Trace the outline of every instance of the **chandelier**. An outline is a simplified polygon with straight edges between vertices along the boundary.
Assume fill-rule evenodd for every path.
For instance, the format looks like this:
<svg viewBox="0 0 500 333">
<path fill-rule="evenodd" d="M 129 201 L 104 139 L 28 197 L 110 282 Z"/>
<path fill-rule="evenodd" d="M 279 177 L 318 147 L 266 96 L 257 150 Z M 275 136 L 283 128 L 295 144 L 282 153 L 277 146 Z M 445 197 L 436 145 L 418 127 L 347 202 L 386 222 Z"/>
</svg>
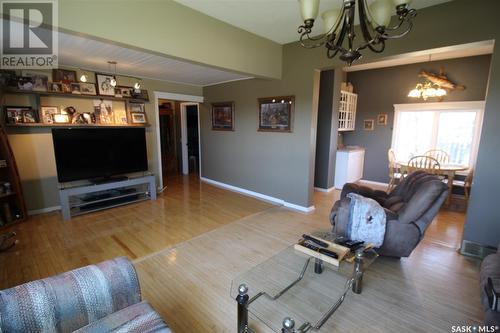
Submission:
<svg viewBox="0 0 500 333">
<path fill-rule="evenodd" d="M 301 45 L 306 48 L 314 48 L 325 45 L 328 58 L 333 58 L 340 52 L 340 59 L 350 65 L 362 56 L 360 51 L 368 47 L 372 52 L 380 53 L 385 50 L 385 40 L 400 38 L 409 33 L 412 27 L 412 20 L 416 15 L 416 10 L 409 8 L 410 0 L 375 0 L 368 7 L 367 0 L 343 0 L 342 8 L 326 10 L 322 15 L 325 28 L 325 32 L 318 36 L 311 36 L 313 26 L 319 12 L 319 0 L 299 0 L 302 16 L 304 24 L 298 27 Z M 356 36 L 355 31 L 355 21 L 356 3 L 358 3 L 358 13 L 363 42 L 356 46 L 354 44 Z M 393 26 L 389 26 L 394 6 L 399 21 Z"/>
<path fill-rule="evenodd" d="M 414 89 L 409 92 L 408 97 L 415 98 L 422 98 L 424 101 L 431 97 L 437 97 L 441 99 L 446 95 L 447 95 L 447 91 L 438 85 L 428 81 L 424 83 L 418 83 Z"/>
</svg>

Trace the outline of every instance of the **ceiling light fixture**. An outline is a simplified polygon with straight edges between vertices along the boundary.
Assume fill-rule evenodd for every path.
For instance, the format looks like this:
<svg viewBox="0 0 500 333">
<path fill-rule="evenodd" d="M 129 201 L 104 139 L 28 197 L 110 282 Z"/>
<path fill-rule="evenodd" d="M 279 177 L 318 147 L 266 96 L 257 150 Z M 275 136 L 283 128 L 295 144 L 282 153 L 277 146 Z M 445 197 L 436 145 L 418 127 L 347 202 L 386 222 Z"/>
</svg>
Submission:
<svg viewBox="0 0 500 333">
<path fill-rule="evenodd" d="M 111 66 L 114 66 L 114 74 L 112 79 L 111 80 L 110 85 L 114 87 L 116 87 L 117 83 L 116 78 L 116 70 L 117 62 L 115 61 L 108 61 L 108 68 L 111 69 Z"/>
<path fill-rule="evenodd" d="M 408 93 L 408 97 L 415 98 L 421 98 L 425 101 L 429 98 L 437 97 L 441 99 L 447 95 L 447 91 L 436 84 L 428 81 L 424 83 L 418 83 L 415 88 Z"/>
<path fill-rule="evenodd" d="M 408 7 L 412 0 L 375 0 L 368 7 L 367 0 L 343 0 L 342 8 L 325 11 L 322 15 L 325 27 L 325 32 L 318 36 L 311 36 L 313 27 L 319 11 L 319 0 L 299 0 L 301 13 L 304 24 L 298 27 L 301 45 L 306 48 L 314 48 L 325 45 L 328 58 L 333 58 L 340 52 L 340 59 L 350 65 L 362 56 L 360 51 L 368 47 L 372 52 L 380 53 L 385 50 L 385 40 L 401 38 L 409 33 L 413 25 L 412 20 L 416 15 L 416 10 Z M 358 47 L 354 46 L 356 34 L 355 29 L 356 2 L 358 4 L 360 29 L 364 40 Z M 399 21 L 393 26 L 389 26 L 394 6 Z"/>
<path fill-rule="evenodd" d="M 140 93 L 141 87 L 140 79 L 135 79 L 137 80 L 134 84 L 134 86 L 133 86 L 136 93 Z"/>
<path fill-rule="evenodd" d="M 82 74 L 80 77 L 80 82 L 83 82 L 84 83 L 88 81 L 88 78 L 86 74 Z"/>
</svg>

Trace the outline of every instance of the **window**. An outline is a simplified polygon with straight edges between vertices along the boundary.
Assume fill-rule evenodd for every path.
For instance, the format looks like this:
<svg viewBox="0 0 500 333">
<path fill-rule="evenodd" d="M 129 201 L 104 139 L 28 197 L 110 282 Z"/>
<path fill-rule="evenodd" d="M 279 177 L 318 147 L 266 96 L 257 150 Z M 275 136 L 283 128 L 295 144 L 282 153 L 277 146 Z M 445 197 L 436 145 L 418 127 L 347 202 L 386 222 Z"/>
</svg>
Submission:
<svg viewBox="0 0 500 333">
<path fill-rule="evenodd" d="M 431 149 L 439 149 L 445 151 L 450 155 L 450 164 L 458 164 L 473 167 L 476 161 L 483 115 L 484 102 L 445 102 L 441 103 L 425 103 L 399 104 L 395 105 L 395 116 L 392 145 L 398 160 L 406 161 L 413 156 L 420 155 Z"/>
</svg>

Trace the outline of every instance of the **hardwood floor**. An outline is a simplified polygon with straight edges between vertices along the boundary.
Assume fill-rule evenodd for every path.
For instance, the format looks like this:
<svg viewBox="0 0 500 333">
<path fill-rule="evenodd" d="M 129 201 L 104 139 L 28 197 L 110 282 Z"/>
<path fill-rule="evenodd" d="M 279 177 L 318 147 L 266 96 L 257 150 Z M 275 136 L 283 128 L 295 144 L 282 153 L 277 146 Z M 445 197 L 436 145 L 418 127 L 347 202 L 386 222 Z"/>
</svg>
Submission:
<svg viewBox="0 0 500 333">
<path fill-rule="evenodd" d="M 316 212 L 307 216 L 279 207 L 272 208 L 232 223 L 143 260 L 139 259 L 135 262 L 141 281 L 144 295 L 170 324 L 175 332 L 234 332 L 236 325 L 236 304 L 229 294 L 232 279 L 296 241 L 302 233 L 329 227 L 328 212 L 338 193 L 329 194 L 315 193 Z M 452 228 L 459 228 L 463 221 L 463 214 L 442 211 L 435 223 L 439 226 L 432 229 L 410 257 L 399 260 L 391 258 L 380 258 L 365 277 L 365 292 L 361 295 L 351 295 L 320 332 L 450 332 L 451 326 L 482 321 L 482 310 L 479 302 L 478 261 L 458 255 L 454 245 L 458 242 L 448 235 L 441 236 L 439 232 L 449 221 Z M 250 323 L 256 332 L 271 332 L 254 318 Z"/>
<path fill-rule="evenodd" d="M 101 261 L 119 255 L 126 255 L 133 260 L 138 272 L 144 299 L 148 300 L 168 322 L 176 333 L 209 332 L 236 332 L 236 303 L 229 295 L 232 279 L 295 242 L 302 233 L 329 228 L 328 215 L 331 206 L 338 196 L 338 192 L 326 193 L 316 192 L 314 196 L 315 212 L 305 215 L 204 184 L 193 178 L 182 177 L 169 182 L 169 187 L 156 202 L 146 202 L 76 218 L 64 224 L 58 213 L 42 215 L 15 227 L 21 241 L 15 249 L 0 254 L 0 288 L 5 288 L 27 281 L 55 274 L 80 266 Z M 443 210 L 428 230 L 426 236 L 409 258 L 400 259 L 380 258 L 365 277 L 365 293 L 348 298 L 322 332 L 449 332 L 451 325 L 481 321 L 482 311 L 479 301 L 478 262 L 459 255 L 456 250 L 460 240 L 464 221 L 464 214 Z M 259 332 L 270 332 L 256 320 L 250 323 Z"/>
<path fill-rule="evenodd" d="M 270 204 L 251 198 L 223 190 L 200 182 L 194 177 L 174 177 L 168 180 L 168 189 L 154 201 L 148 201 L 104 211 L 76 217 L 64 223 L 59 212 L 34 216 L 26 222 L 2 230 L 2 232 L 16 231 L 19 243 L 9 251 L 0 253 L 0 290 L 29 281 L 49 276 L 82 266 L 120 256 L 125 256 L 134 259 L 146 256 L 252 214 L 273 207 Z"/>
</svg>

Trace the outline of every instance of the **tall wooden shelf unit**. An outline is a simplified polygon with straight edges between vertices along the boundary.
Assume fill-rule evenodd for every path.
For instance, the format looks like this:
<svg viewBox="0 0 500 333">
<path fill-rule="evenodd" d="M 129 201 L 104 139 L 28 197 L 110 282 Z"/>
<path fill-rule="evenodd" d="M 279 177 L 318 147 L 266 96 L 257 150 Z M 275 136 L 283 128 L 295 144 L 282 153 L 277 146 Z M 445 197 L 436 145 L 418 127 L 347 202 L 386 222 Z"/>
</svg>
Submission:
<svg viewBox="0 0 500 333">
<path fill-rule="evenodd" d="M 7 137 L 4 127 L 0 125 L 0 160 L 5 160 L 6 164 L 0 167 L 0 180 L 1 184 L 0 199 L 0 228 L 6 227 L 16 223 L 24 221 L 27 217 L 27 212 L 18 171 L 14 156 Z M 10 190 L 6 191 L 4 183 L 10 183 Z"/>
</svg>

